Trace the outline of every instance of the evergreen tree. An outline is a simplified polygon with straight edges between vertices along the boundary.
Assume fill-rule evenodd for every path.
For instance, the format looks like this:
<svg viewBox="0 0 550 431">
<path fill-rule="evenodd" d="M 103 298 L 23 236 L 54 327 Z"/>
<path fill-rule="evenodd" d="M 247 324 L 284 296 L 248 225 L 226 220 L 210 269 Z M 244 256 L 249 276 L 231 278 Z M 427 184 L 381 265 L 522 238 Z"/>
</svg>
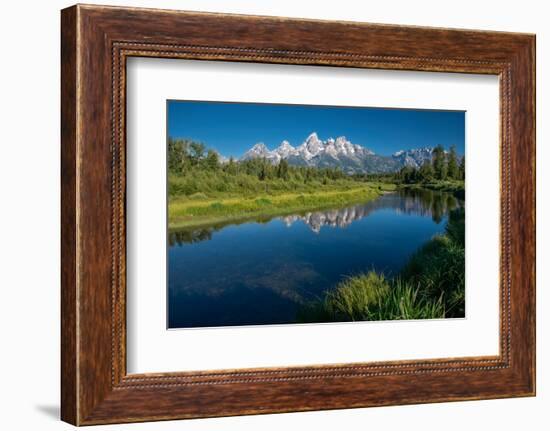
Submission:
<svg viewBox="0 0 550 431">
<path fill-rule="evenodd" d="M 310 181 L 312 177 L 312 169 L 310 168 L 305 168 L 304 182 L 306 183 Z"/>
<path fill-rule="evenodd" d="M 463 180 L 465 180 L 465 168 L 466 170 L 465 163 L 465 156 L 463 156 L 460 163 L 459 170 L 459 178 Z"/>
<path fill-rule="evenodd" d="M 229 161 L 228 162 L 225 167 L 225 171 L 229 174 L 232 175 L 236 175 L 238 171 L 238 167 L 233 157 L 230 157 Z"/>
<path fill-rule="evenodd" d="M 217 170 L 219 166 L 219 157 L 217 152 L 213 150 L 208 150 L 207 153 L 206 157 L 205 162 L 207 169 L 213 170 Z"/>
<path fill-rule="evenodd" d="M 289 176 L 289 165 L 286 159 L 282 159 L 279 163 L 279 164 L 277 168 L 277 177 L 280 178 L 287 180 Z"/>
<path fill-rule="evenodd" d="M 445 180 L 447 176 L 447 164 L 446 164 L 444 148 L 440 145 L 434 148 L 432 155 L 432 160 L 434 171 L 435 178 L 439 180 Z"/>
<path fill-rule="evenodd" d="M 450 151 L 447 158 L 447 176 L 451 179 L 459 179 L 459 168 L 457 160 L 456 148 L 454 145 L 450 147 Z"/>
<path fill-rule="evenodd" d="M 259 167 L 258 179 L 261 181 L 264 181 L 267 177 L 267 170 L 266 161 L 264 160 L 262 160 L 262 162 Z"/>
<path fill-rule="evenodd" d="M 403 182 L 409 184 L 417 182 L 419 177 L 418 172 L 414 167 L 410 166 L 404 166 L 400 171 L 400 177 Z"/>
<path fill-rule="evenodd" d="M 186 149 L 184 143 L 181 139 L 168 138 L 168 169 L 170 173 L 177 174 L 181 174 L 183 166 L 186 155 Z"/>
<path fill-rule="evenodd" d="M 434 176 L 434 170 L 432 164 L 429 160 L 426 160 L 421 167 L 418 174 L 419 180 L 423 182 L 429 182 L 433 180 Z"/>
<path fill-rule="evenodd" d="M 190 153 L 190 158 L 193 165 L 197 165 L 202 158 L 204 157 L 204 153 L 206 148 L 204 144 L 202 143 L 197 142 L 193 141 L 190 145 L 191 155 Z"/>
</svg>

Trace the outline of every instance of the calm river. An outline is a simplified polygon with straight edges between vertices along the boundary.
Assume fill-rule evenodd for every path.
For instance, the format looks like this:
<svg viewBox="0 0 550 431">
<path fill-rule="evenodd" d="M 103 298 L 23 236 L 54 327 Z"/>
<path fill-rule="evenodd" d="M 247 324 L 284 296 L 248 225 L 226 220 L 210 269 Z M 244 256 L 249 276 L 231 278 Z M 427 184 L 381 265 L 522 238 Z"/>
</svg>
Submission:
<svg viewBox="0 0 550 431">
<path fill-rule="evenodd" d="M 366 203 L 334 209 L 277 217 L 266 220 L 189 231 L 171 232 L 169 236 L 168 267 L 168 327 L 176 328 L 292 323 L 301 304 L 318 297 L 347 276 L 374 269 L 389 276 L 398 272 L 406 263 L 411 254 L 434 235 L 444 231 L 449 211 L 463 204 L 450 194 L 423 190 L 389 193 Z"/>
</svg>

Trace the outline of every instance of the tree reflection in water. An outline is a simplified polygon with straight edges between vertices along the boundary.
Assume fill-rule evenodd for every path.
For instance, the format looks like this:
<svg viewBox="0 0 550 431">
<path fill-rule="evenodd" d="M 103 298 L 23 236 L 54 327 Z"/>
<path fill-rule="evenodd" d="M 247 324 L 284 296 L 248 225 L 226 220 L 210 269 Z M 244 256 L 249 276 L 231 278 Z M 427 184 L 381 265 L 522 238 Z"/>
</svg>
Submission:
<svg viewBox="0 0 550 431">
<path fill-rule="evenodd" d="M 285 216 L 263 217 L 259 219 L 248 219 L 240 222 L 258 222 L 265 223 L 275 219 L 281 220 L 289 227 L 297 222 L 303 222 L 313 231 L 317 233 L 324 227 L 344 228 L 356 221 L 369 216 L 372 212 L 384 209 L 392 209 L 397 212 L 409 215 L 430 216 L 434 222 L 438 224 L 454 209 L 464 207 L 464 201 L 456 198 L 453 194 L 425 189 L 405 189 L 383 195 L 376 199 L 363 204 L 348 206 L 341 208 L 306 212 Z M 212 239 L 213 234 L 228 225 L 238 223 L 230 222 L 208 227 L 170 231 L 168 237 L 170 246 L 195 243 Z"/>
<path fill-rule="evenodd" d="M 168 237 L 170 246 L 176 245 L 180 245 L 188 243 L 195 243 L 203 241 L 212 239 L 213 232 L 219 229 L 211 228 L 200 228 L 202 229 L 189 230 L 185 230 L 169 231 Z"/>
</svg>

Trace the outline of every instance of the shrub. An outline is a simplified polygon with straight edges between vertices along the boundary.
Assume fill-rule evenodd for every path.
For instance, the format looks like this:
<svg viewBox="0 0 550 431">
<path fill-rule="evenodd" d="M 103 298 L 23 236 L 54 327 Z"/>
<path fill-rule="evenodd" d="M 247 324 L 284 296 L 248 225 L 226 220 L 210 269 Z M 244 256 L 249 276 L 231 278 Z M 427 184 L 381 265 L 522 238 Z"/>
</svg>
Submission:
<svg viewBox="0 0 550 431">
<path fill-rule="evenodd" d="M 465 281 L 465 257 L 464 248 L 454 242 L 447 236 L 436 236 L 411 257 L 406 267 L 402 270 L 401 277 L 406 280 L 421 287 L 421 293 L 426 297 L 442 297 L 445 307 L 445 317 L 464 317 L 465 307 L 464 301 Z"/>
</svg>

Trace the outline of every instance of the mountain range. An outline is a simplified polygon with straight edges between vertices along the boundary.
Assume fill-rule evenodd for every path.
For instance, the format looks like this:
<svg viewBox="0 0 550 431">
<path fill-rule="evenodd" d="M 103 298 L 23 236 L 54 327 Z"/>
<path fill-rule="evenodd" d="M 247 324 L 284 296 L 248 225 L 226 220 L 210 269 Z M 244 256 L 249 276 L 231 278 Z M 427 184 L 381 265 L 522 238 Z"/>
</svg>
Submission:
<svg viewBox="0 0 550 431">
<path fill-rule="evenodd" d="M 264 143 L 258 143 L 244 153 L 239 160 L 243 161 L 258 158 L 264 158 L 274 164 L 278 164 L 281 160 L 285 160 L 291 165 L 324 168 L 339 168 L 348 174 L 359 173 L 378 173 L 395 172 L 406 166 L 418 168 L 427 160 L 431 160 L 433 151 L 432 147 L 403 150 L 397 152 L 389 156 L 379 155 L 360 145 L 352 143 L 343 136 L 322 141 L 314 131 L 306 139 L 303 143 L 295 147 L 285 140 L 275 150 L 269 150 Z"/>
</svg>

